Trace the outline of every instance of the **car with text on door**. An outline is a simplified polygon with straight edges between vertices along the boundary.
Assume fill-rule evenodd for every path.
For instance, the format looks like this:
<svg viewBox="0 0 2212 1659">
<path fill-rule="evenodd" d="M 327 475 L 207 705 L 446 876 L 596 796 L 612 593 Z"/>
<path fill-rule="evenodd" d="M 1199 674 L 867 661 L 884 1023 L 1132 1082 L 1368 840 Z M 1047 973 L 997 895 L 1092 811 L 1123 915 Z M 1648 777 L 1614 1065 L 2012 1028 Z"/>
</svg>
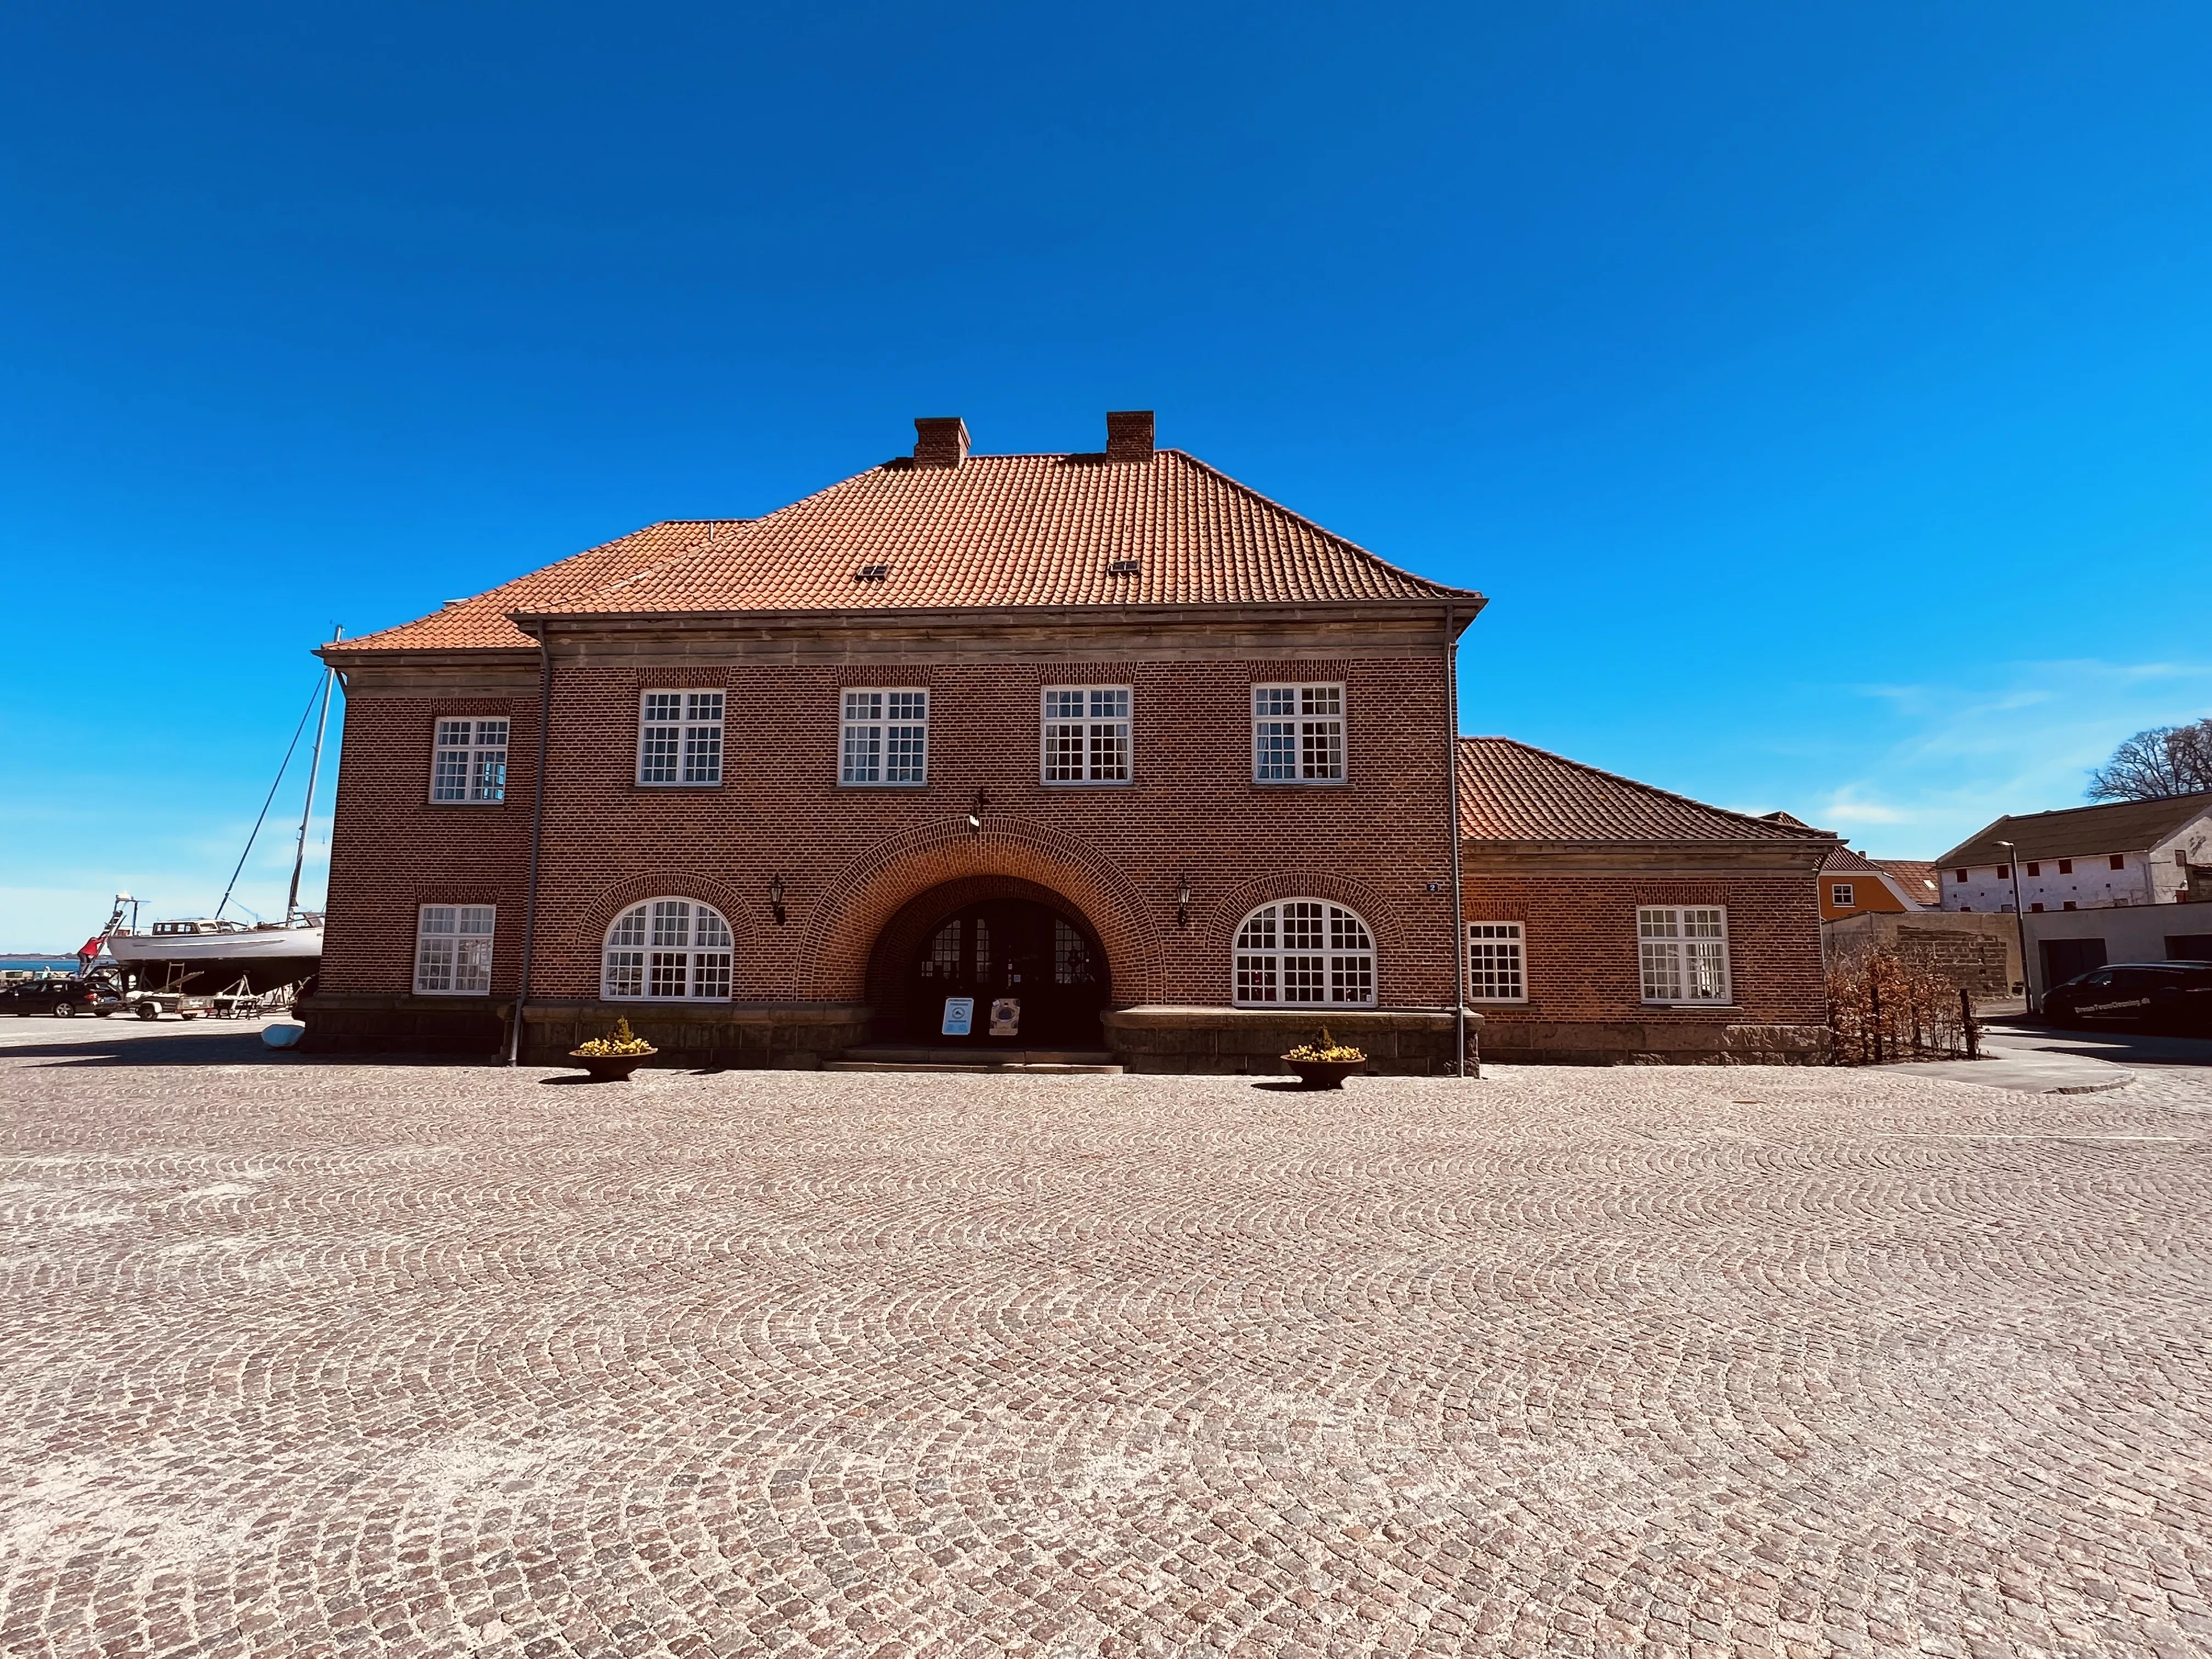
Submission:
<svg viewBox="0 0 2212 1659">
<path fill-rule="evenodd" d="M 2051 990 L 2044 999 L 2044 1015 L 2051 1024 L 2069 1027 L 2127 1029 L 2166 1033 L 2212 1036 L 2212 963 L 2168 962 L 2111 964 L 2081 975 Z"/>
</svg>

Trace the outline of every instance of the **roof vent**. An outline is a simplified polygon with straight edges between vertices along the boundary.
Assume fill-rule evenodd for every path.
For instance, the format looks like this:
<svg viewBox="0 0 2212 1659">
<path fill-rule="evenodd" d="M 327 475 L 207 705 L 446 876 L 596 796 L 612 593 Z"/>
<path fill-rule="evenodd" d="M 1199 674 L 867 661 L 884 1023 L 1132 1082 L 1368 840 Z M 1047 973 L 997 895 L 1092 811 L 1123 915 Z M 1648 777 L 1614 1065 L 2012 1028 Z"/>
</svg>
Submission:
<svg viewBox="0 0 2212 1659">
<path fill-rule="evenodd" d="M 969 451 L 970 437 L 961 417 L 916 417 L 914 422 L 918 438 L 913 451 L 913 459 L 918 465 L 958 467 Z"/>
<path fill-rule="evenodd" d="M 1107 568 L 1108 574 L 1121 576 L 1137 575 L 1140 570 L 1140 561 L 1132 559 L 1118 559 L 1109 562 Z"/>
<path fill-rule="evenodd" d="M 879 582 L 887 579 L 890 568 L 887 563 L 878 563 L 861 566 L 855 573 L 854 580 L 860 582 Z"/>
<path fill-rule="evenodd" d="M 1110 460 L 1148 460 L 1155 452 L 1155 417 L 1152 410 L 1109 411 L 1106 416 L 1108 434 L 1106 453 Z"/>
</svg>

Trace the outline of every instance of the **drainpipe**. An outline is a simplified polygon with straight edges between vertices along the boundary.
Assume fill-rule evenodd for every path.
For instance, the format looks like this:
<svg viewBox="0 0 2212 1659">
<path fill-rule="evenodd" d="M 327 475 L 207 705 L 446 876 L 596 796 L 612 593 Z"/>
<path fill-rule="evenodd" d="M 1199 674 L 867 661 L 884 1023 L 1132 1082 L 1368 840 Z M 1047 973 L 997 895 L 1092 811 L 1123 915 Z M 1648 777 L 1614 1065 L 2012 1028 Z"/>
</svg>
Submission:
<svg viewBox="0 0 2212 1659">
<path fill-rule="evenodd" d="M 1457 789 L 1457 745 L 1458 737 L 1455 642 L 1454 630 L 1455 607 L 1448 602 L 1444 614 L 1443 660 L 1448 706 L 1446 762 L 1448 819 L 1448 849 L 1450 860 L 1452 928 L 1451 961 L 1455 1037 L 1454 1075 L 1466 1078 L 1467 1023 L 1464 968 L 1465 939 L 1462 902 L 1460 809 Z"/>
<path fill-rule="evenodd" d="M 525 1010 L 531 985 L 542 852 L 542 837 L 550 739 L 552 661 L 548 638 L 542 629 L 538 635 L 541 674 L 540 722 L 535 774 L 524 933 L 520 978 L 511 1025 L 507 1059 L 508 1067 L 518 1066 Z"/>
</svg>

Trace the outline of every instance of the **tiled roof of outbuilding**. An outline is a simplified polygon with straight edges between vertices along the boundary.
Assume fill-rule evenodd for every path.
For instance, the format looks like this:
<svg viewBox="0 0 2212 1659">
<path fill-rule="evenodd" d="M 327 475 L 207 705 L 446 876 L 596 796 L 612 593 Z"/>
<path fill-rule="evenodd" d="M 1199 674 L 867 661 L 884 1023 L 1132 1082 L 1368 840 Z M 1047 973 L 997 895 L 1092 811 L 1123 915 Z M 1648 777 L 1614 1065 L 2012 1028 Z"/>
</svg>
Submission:
<svg viewBox="0 0 2212 1659">
<path fill-rule="evenodd" d="M 1893 878 L 1917 902 L 1933 906 L 1940 903 L 1940 889 L 1936 872 L 1938 867 L 1934 862 L 1921 860 L 1880 860 L 1872 861 L 1879 870 Z"/>
<path fill-rule="evenodd" d="M 970 455 L 957 466 L 923 466 L 902 457 L 757 520 L 659 524 L 412 623 L 345 644 L 349 650 L 405 646 L 491 647 L 527 642 L 506 616 L 774 612 L 980 607 L 1065 607 L 1463 599 L 1478 608 L 1481 596 L 1412 575 L 1177 450 L 1127 460 L 1098 454 Z"/>
<path fill-rule="evenodd" d="M 1459 750 L 1462 835 L 1477 841 L 1603 842 L 1725 842 L 1799 845 L 1832 841 L 1830 832 L 1716 807 L 1588 766 L 1511 739 L 1497 737 L 1462 738 Z"/>
<path fill-rule="evenodd" d="M 2014 855 L 1995 843 L 2000 839 L 2013 841 L 2021 859 L 2091 856 L 2148 850 L 2201 813 L 2212 809 L 2212 792 L 2142 801 L 2126 801 L 2000 818 L 1936 860 L 1940 866 L 1995 866 Z"/>
</svg>

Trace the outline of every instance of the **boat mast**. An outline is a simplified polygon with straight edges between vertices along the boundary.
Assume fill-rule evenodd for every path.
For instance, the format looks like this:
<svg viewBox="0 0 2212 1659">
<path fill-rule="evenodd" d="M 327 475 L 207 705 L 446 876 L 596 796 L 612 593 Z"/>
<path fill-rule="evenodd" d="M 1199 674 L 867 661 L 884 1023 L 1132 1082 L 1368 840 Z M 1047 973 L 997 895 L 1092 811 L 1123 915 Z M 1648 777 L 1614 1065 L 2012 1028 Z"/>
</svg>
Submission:
<svg viewBox="0 0 2212 1659">
<path fill-rule="evenodd" d="M 295 848 L 295 858 L 288 898 L 286 926 L 293 926 L 298 915 L 298 896 L 305 856 L 305 844 L 313 809 L 321 750 L 325 738 L 335 671 L 326 664 L 319 714 Z M 334 628 L 331 644 L 342 638 L 342 628 Z"/>
</svg>

